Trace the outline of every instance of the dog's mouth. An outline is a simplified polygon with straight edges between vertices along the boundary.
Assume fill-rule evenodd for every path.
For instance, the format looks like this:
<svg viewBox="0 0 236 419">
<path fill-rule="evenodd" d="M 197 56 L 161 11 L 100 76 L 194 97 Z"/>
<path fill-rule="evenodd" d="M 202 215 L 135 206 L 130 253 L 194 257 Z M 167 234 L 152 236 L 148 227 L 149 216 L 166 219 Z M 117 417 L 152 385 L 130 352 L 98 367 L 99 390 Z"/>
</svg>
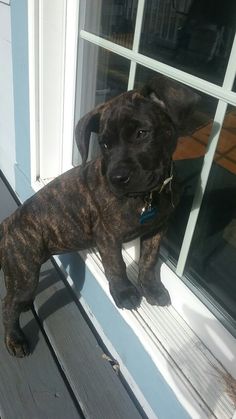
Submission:
<svg viewBox="0 0 236 419">
<path fill-rule="evenodd" d="M 139 189 L 139 188 L 136 190 L 132 190 L 126 193 L 126 196 L 128 196 L 132 197 L 145 195 L 153 190 L 157 190 L 160 186 L 160 189 L 163 182 L 161 180 L 161 175 L 158 179 L 157 177 L 153 172 L 150 178 L 150 181 L 145 185 Z"/>
<path fill-rule="evenodd" d="M 154 171 L 147 174 L 147 173 L 138 177 L 133 176 L 133 180 L 131 177 L 129 180 L 118 186 L 113 184 L 109 181 L 111 191 L 118 197 L 132 197 L 141 196 L 155 189 L 161 188 L 163 181 L 163 173 L 160 173 L 160 171 Z"/>
</svg>

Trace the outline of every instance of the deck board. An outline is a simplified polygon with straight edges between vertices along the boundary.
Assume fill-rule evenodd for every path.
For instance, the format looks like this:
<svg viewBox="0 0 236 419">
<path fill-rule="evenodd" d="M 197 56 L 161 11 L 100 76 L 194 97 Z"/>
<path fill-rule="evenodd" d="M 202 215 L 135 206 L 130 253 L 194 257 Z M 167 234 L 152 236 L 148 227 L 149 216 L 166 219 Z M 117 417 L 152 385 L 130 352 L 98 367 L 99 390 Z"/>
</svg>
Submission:
<svg viewBox="0 0 236 419">
<path fill-rule="evenodd" d="M 31 311 L 23 314 L 21 323 L 27 336 L 33 344 L 33 352 L 29 357 L 22 359 L 18 359 L 9 355 L 5 347 L 3 340 L 3 330 L 1 310 L 0 311 L 0 413 L 1 419 L 20 419 L 35 418 L 39 419 L 54 418 L 70 418 L 77 419 L 82 417 L 76 407 L 61 375 L 45 340 Z M 4 293 L 3 288 L 3 275 L 1 270 L 0 275 L 1 290 L 0 294 L 2 299 Z"/>
<path fill-rule="evenodd" d="M 107 360 L 104 359 L 102 350 L 99 346 L 93 334 L 76 306 L 71 294 L 61 280 L 51 262 L 48 262 L 42 266 L 38 295 L 35 300 L 35 307 L 40 319 L 43 324 L 51 344 L 64 371 L 85 416 L 91 419 L 125 419 L 123 418 L 135 419 L 142 418 L 129 396 L 115 372 Z"/>
</svg>

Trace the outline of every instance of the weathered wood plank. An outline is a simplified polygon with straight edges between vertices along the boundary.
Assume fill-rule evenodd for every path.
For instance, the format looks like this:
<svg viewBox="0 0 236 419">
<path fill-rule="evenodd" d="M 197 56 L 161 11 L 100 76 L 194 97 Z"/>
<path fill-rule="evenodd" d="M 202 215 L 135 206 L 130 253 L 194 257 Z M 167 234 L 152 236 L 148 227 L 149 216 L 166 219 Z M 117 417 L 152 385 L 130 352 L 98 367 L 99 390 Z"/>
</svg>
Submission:
<svg viewBox="0 0 236 419">
<path fill-rule="evenodd" d="M 33 354 L 26 358 L 22 359 L 17 359 L 10 356 L 5 347 L 3 340 L 4 331 L 3 330 L 1 308 L 1 300 L 0 302 L 0 415 L 1 419 L 18 419 L 35 418 L 39 419 L 52 418 L 80 418 L 81 416 L 74 403 L 71 395 L 55 362 L 48 346 L 31 311 L 22 315 L 22 325 L 26 334 L 33 344 Z M 0 222 L 18 207 L 4 184 L 0 178 Z M 0 296 L 2 299 L 5 294 L 3 275 L 2 270 L 0 273 Z"/>
<path fill-rule="evenodd" d="M 110 364 L 103 357 L 103 353 L 90 329 L 78 309 L 70 293 L 61 280 L 51 262 L 48 262 L 42 266 L 41 277 L 38 294 L 35 301 L 35 307 L 39 317 L 42 322 L 52 346 L 72 388 L 77 398 L 85 416 L 91 419 L 122 419 L 126 418 L 133 419 L 139 419 L 141 416 Z"/>
<path fill-rule="evenodd" d="M 81 416 L 78 411 L 67 388 L 55 362 L 36 321 L 31 311 L 23 314 L 21 323 L 27 336 L 33 345 L 33 353 L 29 357 L 22 359 L 18 359 L 9 355 L 5 347 L 3 340 L 3 335 L 2 316 L 0 310 L 0 415 L 1 419 L 18 419 L 35 418 L 39 419 L 54 418 L 80 418 Z M 3 296 L 3 275 L 1 271 L 0 275 L 1 291 L 1 299 Z"/>
</svg>

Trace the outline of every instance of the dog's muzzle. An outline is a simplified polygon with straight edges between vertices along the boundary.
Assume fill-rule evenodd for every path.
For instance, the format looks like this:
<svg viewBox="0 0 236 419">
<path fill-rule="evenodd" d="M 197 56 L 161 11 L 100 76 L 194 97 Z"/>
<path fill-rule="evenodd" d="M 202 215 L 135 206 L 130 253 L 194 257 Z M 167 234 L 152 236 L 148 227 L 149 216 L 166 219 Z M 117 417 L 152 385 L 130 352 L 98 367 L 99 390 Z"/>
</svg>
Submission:
<svg viewBox="0 0 236 419">
<path fill-rule="evenodd" d="M 116 188 L 120 188 L 124 187 L 129 184 L 132 174 L 130 170 L 127 168 L 119 168 L 117 169 L 113 169 L 108 175 L 110 183 Z"/>
</svg>

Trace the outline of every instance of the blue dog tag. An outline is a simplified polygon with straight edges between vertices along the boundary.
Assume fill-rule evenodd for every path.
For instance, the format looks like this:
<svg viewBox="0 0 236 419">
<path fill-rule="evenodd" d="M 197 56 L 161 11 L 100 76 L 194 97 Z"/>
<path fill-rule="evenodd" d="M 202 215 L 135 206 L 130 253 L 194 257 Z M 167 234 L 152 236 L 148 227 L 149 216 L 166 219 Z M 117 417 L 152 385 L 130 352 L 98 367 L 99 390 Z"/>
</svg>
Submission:
<svg viewBox="0 0 236 419">
<path fill-rule="evenodd" d="M 158 211 L 157 208 L 149 206 L 148 208 L 143 210 L 140 216 L 140 224 L 143 224 L 151 220 L 156 216 Z"/>
</svg>

